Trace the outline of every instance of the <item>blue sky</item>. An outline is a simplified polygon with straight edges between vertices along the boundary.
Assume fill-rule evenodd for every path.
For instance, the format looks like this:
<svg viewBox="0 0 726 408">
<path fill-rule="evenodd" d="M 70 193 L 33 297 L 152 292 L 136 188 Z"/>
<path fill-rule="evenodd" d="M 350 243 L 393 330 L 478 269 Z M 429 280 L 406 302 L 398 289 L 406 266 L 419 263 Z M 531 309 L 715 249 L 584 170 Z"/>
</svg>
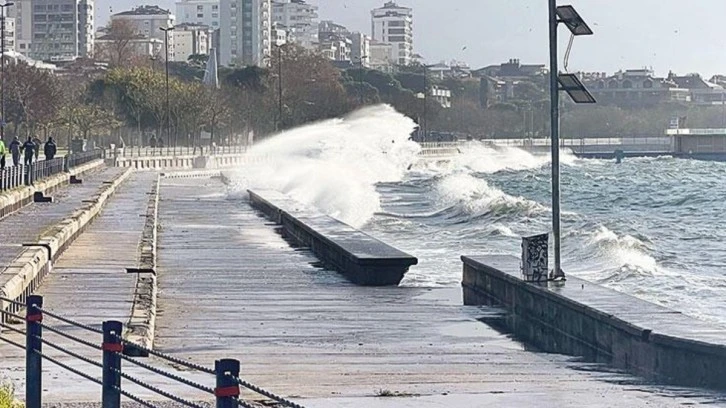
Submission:
<svg viewBox="0 0 726 408">
<path fill-rule="evenodd" d="M 622 68 L 652 67 L 659 75 L 666 75 L 669 70 L 682 74 L 699 71 L 707 76 L 717 73 L 726 73 L 726 34 L 723 30 L 723 18 L 726 14 L 726 0 L 560 0 L 561 4 L 573 4 L 595 31 L 595 36 L 576 39 L 569 66 L 571 70 L 612 72 Z M 545 63 L 547 59 L 547 0 L 398 0 L 399 4 L 414 8 L 415 50 L 431 62 L 447 59 L 462 59 L 477 67 L 502 62 L 515 57 L 526 63 Z M 370 33 L 370 10 L 383 4 L 385 0 L 307 0 L 319 6 L 321 19 L 331 19 L 353 30 Z M 139 0 L 97 0 L 98 22 L 103 23 L 107 20 L 110 6 L 117 12 L 142 4 L 155 4 L 175 10 L 174 0 L 145 1 Z M 561 32 L 563 50 L 567 40 L 567 30 L 563 27 Z"/>
</svg>

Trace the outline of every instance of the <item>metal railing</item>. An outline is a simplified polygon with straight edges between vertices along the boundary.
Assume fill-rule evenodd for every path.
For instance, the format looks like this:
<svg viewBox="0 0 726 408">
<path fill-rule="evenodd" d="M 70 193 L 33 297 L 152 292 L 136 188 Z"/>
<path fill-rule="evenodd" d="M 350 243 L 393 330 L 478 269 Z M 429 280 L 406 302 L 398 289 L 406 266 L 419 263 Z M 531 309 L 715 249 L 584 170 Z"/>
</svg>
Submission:
<svg viewBox="0 0 726 408">
<path fill-rule="evenodd" d="M 118 147 L 113 150 L 109 149 L 107 153 L 107 157 L 127 157 L 131 158 L 135 157 L 162 156 L 189 156 L 209 154 L 241 154 L 247 152 L 247 146 L 243 145 L 226 145 L 224 146 L 188 146 L 166 147 L 134 146 L 128 146 L 122 148 Z"/>
<path fill-rule="evenodd" d="M 123 324 L 117 321 L 104 321 L 100 330 L 44 309 L 42 296 L 30 295 L 24 304 L 16 300 L 0 297 L 0 301 L 6 302 L 18 309 L 23 306 L 27 309 L 25 316 L 0 309 L 0 340 L 26 351 L 26 376 L 25 403 L 27 408 L 41 408 L 43 391 L 42 381 L 43 361 L 46 360 L 102 388 L 101 400 L 103 408 L 120 408 L 122 396 L 148 408 L 156 408 L 155 403 L 144 399 L 126 390 L 122 384 L 129 382 L 181 405 L 193 408 L 204 408 L 201 404 L 164 390 L 124 371 L 121 362 L 129 363 L 155 374 L 202 392 L 215 399 L 217 408 L 255 408 L 240 397 L 241 387 L 275 401 L 276 406 L 295 408 L 304 408 L 298 404 L 246 381 L 240 378 L 240 361 L 233 359 L 222 359 L 215 361 L 214 368 L 209 368 L 122 340 Z M 207 386 L 146 363 L 134 357 L 140 350 L 167 362 L 215 377 L 215 386 Z M 82 371 L 43 352 L 44 345 L 50 347 L 56 351 L 97 368 L 98 372 L 94 374 Z M 57 336 L 88 348 L 102 358 L 98 361 L 73 351 L 51 340 L 47 335 Z M 46 317 L 85 331 L 88 335 L 97 336 L 93 341 L 72 335 L 43 321 Z M 25 336 L 24 345 L 2 335 L 5 330 Z M 25 322 L 25 330 L 14 327 L 6 317 Z"/>
<path fill-rule="evenodd" d="M 0 173 L 0 191 L 9 190 L 24 185 L 28 186 L 33 185 L 35 181 L 68 171 L 72 168 L 103 158 L 103 150 L 94 150 L 92 151 L 71 154 L 61 157 L 48 160 L 40 160 L 33 162 L 29 165 L 21 164 L 3 169 Z"/>
<path fill-rule="evenodd" d="M 101 149 L 95 149 L 88 151 L 84 152 L 72 153 L 65 157 L 66 161 L 66 170 L 74 167 L 82 165 L 95 160 L 103 159 L 104 155 L 104 151 Z"/>
</svg>

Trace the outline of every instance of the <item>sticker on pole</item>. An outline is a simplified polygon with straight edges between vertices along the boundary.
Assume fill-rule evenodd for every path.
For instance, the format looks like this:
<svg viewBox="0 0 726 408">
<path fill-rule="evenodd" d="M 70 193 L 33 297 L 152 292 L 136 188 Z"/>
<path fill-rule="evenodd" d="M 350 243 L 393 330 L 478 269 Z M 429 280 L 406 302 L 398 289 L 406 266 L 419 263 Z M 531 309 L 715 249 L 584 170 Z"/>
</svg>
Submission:
<svg viewBox="0 0 726 408">
<path fill-rule="evenodd" d="M 548 246 L 549 234 L 543 234 L 534 236 L 522 238 L 522 275 L 524 280 L 530 282 L 538 282 L 547 281 L 548 277 Z"/>
</svg>

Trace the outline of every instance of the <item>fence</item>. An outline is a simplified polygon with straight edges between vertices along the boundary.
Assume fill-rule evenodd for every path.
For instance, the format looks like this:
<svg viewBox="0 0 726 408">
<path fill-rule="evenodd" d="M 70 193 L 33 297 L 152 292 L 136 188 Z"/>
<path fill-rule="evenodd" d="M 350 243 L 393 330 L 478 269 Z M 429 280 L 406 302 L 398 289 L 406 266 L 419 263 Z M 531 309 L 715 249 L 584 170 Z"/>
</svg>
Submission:
<svg viewBox="0 0 726 408">
<path fill-rule="evenodd" d="M 64 157 L 47 160 L 39 160 L 29 165 L 21 165 L 5 168 L 0 174 L 0 191 L 9 190 L 24 185 L 32 185 L 37 180 L 61 173 L 70 169 L 103 157 L 103 150 L 95 150 L 93 151 L 70 154 Z"/>
<path fill-rule="evenodd" d="M 108 157 L 136 157 L 159 156 L 199 155 L 208 154 L 240 154 L 246 152 L 248 146 L 242 145 L 228 145 L 223 146 L 188 146 L 166 147 L 132 146 L 121 148 L 116 148 L 115 152 L 111 150 L 107 154 Z"/>
<path fill-rule="evenodd" d="M 22 307 L 26 307 L 26 317 L 12 312 L 0 310 L 0 314 L 25 322 L 25 331 L 6 323 L 6 318 L 0 319 L 0 340 L 25 351 L 26 357 L 26 379 L 25 400 L 26 408 L 42 408 L 42 368 L 44 359 L 102 388 L 102 408 L 119 408 L 122 396 L 149 408 L 156 408 L 154 404 L 124 389 L 123 382 L 127 381 L 181 405 L 193 408 L 203 408 L 202 405 L 161 389 L 123 371 L 122 362 L 126 362 L 199 391 L 215 399 L 217 408 L 255 408 L 240 397 L 242 387 L 274 401 L 279 407 L 304 408 L 298 404 L 263 389 L 240 378 L 240 361 L 233 359 L 221 359 L 216 361 L 213 369 L 199 365 L 122 340 L 123 324 L 117 321 L 104 321 L 101 330 L 45 310 L 42 296 L 32 295 L 23 303 L 0 296 L 0 300 L 15 306 L 11 310 L 18 310 Z M 128 356 L 134 354 L 128 350 L 140 350 L 170 363 L 215 377 L 215 387 L 203 385 Z M 43 352 L 44 345 L 99 369 L 101 377 L 81 371 Z M 101 357 L 101 362 L 72 351 L 45 337 L 47 332 L 91 349 Z M 83 330 L 90 335 L 94 335 L 99 343 L 72 335 L 43 321 L 47 317 Z M 25 336 L 25 345 L 3 336 L 3 329 Z"/>
</svg>

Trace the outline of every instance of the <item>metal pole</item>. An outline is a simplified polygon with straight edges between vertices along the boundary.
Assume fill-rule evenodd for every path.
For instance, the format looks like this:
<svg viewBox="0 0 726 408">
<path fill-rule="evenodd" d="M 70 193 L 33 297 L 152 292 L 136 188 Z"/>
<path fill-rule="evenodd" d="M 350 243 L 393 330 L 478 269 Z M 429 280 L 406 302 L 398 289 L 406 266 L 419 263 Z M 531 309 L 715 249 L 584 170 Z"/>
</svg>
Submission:
<svg viewBox="0 0 726 408">
<path fill-rule="evenodd" d="M 119 408 L 121 395 L 119 391 L 121 387 L 121 359 L 120 354 L 123 350 L 123 345 L 120 338 L 123 330 L 123 324 L 118 321 L 106 321 L 102 323 L 103 335 L 103 340 L 102 347 L 103 351 L 102 392 L 102 408 Z"/>
<path fill-rule="evenodd" d="M 282 127 L 283 112 L 282 91 L 282 48 L 281 44 L 278 48 L 278 110 L 279 108 L 278 116 L 278 129 L 279 131 Z"/>
<path fill-rule="evenodd" d="M 424 65 L 424 96 L 423 101 L 424 99 L 423 120 L 423 141 L 425 144 L 427 137 L 428 128 L 427 117 L 427 100 L 428 94 L 427 89 L 428 85 L 427 74 L 427 67 L 428 66 Z"/>
<path fill-rule="evenodd" d="M 237 400 L 240 394 L 239 385 L 236 380 L 239 376 L 240 370 L 240 364 L 239 360 L 229 359 L 215 360 L 216 384 L 215 392 L 216 400 L 216 408 L 237 408 Z"/>
<path fill-rule="evenodd" d="M 0 101 L 0 139 L 4 141 L 5 115 L 5 101 L 4 97 L 5 79 L 5 65 L 4 61 L 5 41 L 5 25 L 6 21 L 5 16 L 5 6 L 7 5 L 2 5 L 2 18 L 1 31 L 2 29 L 1 39 L 0 64 L 1 68 L 0 68 L 2 77 L 0 80 L 0 94 L 1 92 Z"/>
<path fill-rule="evenodd" d="M 560 193 L 560 171 L 559 148 L 559 125 L 560 127 L 559 108 L 558 61 L 558 42 L 557 32 L 558 24 L 556 10 L 557 5 L 555 0 L 549 0 L 549 35 L 550 57 L 550 87 L 551 133 L 552 177 L 552 205 L 553 227 L 554 255 L 554 268 L 553 277 L 556 278 L 564 277 L 561 267 Z"/>
<path fill-rule="evenodd" d="M 169 152 L 170 138 L 170 114 L 169 91 L 169 64 L 168 41 L 168 34 L 169 28 L 163 31 L 165 32 L 165 54 L 166 58 L 165 62 L 166 80 L 166 109 L 167 113 L 166 117 L 167 137 L 166 143 L 167 147 L 167 156 Z"/>
<path fill-rule="evenodd" d="M 42 320 L 42 312 L 39 308 L 43 306 L 43 296 L 33 295 L 27 298 L 26 303 L 26 397 L 25 406 L 28 408 L 41 408 L 42 402 L 42 326 L 39 324 Z"/>
</svg>

